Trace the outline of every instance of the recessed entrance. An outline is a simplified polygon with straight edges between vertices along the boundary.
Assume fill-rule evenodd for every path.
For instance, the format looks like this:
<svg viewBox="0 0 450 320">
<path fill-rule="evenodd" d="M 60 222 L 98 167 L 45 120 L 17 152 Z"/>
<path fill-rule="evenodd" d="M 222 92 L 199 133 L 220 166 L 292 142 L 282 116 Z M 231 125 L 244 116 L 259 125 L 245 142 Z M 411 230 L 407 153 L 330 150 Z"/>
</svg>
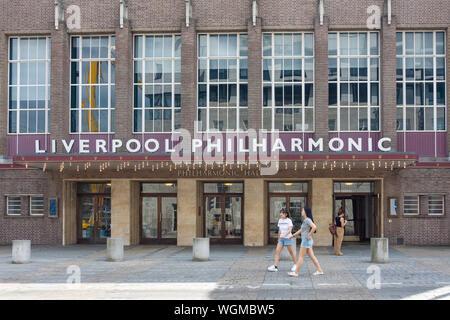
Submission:
<svg viewBox="0 0 450 320">
<path fill-rule="evenodd" d="M 111 187 L 109 183 L 92 184 L 90 183 L 79 183 L 77 188 L 78 194 L 78 243 L 106 243 L 106 239 L 111 236 Z"/>
<path fill-rule="evenodd" d="M 175 244 L 177 237 L 177 187 L 176 183 L 170 182 L 165 183 L 141 183 L 141 190 L 141 243 L 160 243 Z"/>
<path fill-rule="evenodd" d="M 226 182 L 222 183 L 204 183 L 204 197 L 205 227 L 205 236 L 210 238 L 212 243 L 234 243 L 241 244 L 243 235 L 243 184 L 238 182 Z"/>
<path fill-rule="evenodd" d="M 334 213 L 333 220 L 341 207 L 345 213 L 345 218 L 348 222 L 345 228 L 344 241 L 355 241 L 360 242 L 369 240 L 370 238 L 379 236 L 380 232 L 380 216 L 379 197 L 374 191 L 374 182 L 334 182 Z"/>
<path fill-rule="evenodd" d="M 280 211 L 283 207 L 288 210 L 294 226 L 293 231 L 299 230 L 301 225 L 301 212 L 303 207 L 307 205 L 308 201 L 308 182 L 291 182 L 288 181 L 284 182 L 268 182 L 269 198 L 268 196 L 269 204 L 269 243 L 276 243 L 278 236 L 278 221 L 280 217 Z"/>
</svg>

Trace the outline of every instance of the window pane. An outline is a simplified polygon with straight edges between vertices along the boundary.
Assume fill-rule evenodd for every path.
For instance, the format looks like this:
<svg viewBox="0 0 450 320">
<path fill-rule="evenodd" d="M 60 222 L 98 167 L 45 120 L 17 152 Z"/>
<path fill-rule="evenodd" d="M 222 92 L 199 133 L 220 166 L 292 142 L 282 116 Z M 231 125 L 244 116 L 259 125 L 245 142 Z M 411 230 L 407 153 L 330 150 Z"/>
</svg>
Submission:
<svg viewBox="0 0 450 320">
<path fill-rule="evenodd" d="M 336 81 L 337 79 L 337 59 L 333 58 L 329 58 L 331 59 L 328 59 L 328 80 L 331 81 Z"/>
<path fill-rule="evenodd" d="M 434 103 L 434 98 L 433 100 L 434 94 L 434 87 L 433 83 L 425 83 L 425 105 L 433 105 Z"/>
<path fill-rule="evenodd" d="M 415 92 L 415 104 L 418 105 L 424 105 L 424 83 L 416 83 Z"/>
<path fill-rule="evenodd" d="M 397 105 L 403 105 L 403 84 L 401 83 L 397 83 L 396 86 L 396 101 Z"/>
<path fill-rule="evenodd" d="M 414 105 L 414 84 L 412 83 L 406 83 L 406 104 L 409 105 Z"/>
<path fill-rule="evenodd" d="M 376 131 L 380 130 L 379 129 L 379 108 L 371 108 L 371 130 Z"/>
<path fill-rule="evenodd" d="M 312 83 L 309 83 L 305 84 L 305 106 L 313 106 L 314 104 L 314 98 L 313 85 Z"/>
<path fill-rule="evenodd" d="M 358 34 L 356 33 L 349 33 L 349 54 L 352 55 L 357 55 L 358 53 Z"/>
<path fill-rule="evenodd" d="M 272 106 L 272 86 L 270 85 L 264 85 L 263 90 L 263 107 Z"/>
<path fill-rule="evenodd" d="M 396 127 L 398 131 L 402 131 L 403 129 L 403 108 L 397 108 L 397 125 Z"/>
<path fill-rule="evenodd" d="M 434 130 L 434 112 L 433 108 L 425 108 L 425 130 Z"/>
<path fill-rule="evenodd" d="M 242 34 L 239 36 L 240 42 L 239 46 L 240 50 L 240 56 L 243 57 L 247 57 L 248 55 L 248 35 L 246 34 Z"/>
<path fill-rule="evenodd" d="M 416 32 L 415 35 L 415 54 L 418 55 L 422 55 L 424 52 L 423 45 L 424 47 L 424 36 L 422 32 Z"/>
<path fill-rule="evenodd" d="M 263 55 L 266 56 L 272 56 L 272 34 L 264 34 L 263 37 Z"/>
<path fill-rule="evenodd" d="M 396 54 L 399 55 L 403 55 L 403 33 L 401 32 L 397 32 L 396 35 Z"/>
<path fill-rule="evenodd" d="M 340 54 L 343 55 L 348 55 L 349 53 L 348 35 L 348 33 L 340 33 L 339 36 Z"/>
<path fill-rule="evenodd" d="M 437 113 L 437 130 L 446 130 L 445 117 L 445 108 L 443 107 L 438 107 L 437 109 L 436 107 Z"/>
<path fill-rule="evenodd" d="M 415 61 L 415 79 L 418 80 L 424 80 L 424 65 L 425 63 L 424 58 L 417 58 L 416 56 Z"/>
<path fill-rule="evenodd" d="M 337 131 L 337 108 L 329 108 L 329 131 Z"/>
<path fill-rule="evenodd" d="M 443 32 L 437 32 L 436 35 L 436 54 L 445 54 L 445 33 Z"/>
<path fill-rule="evenodd" d="M 305 45 L 304 43 L 305 49 L 305 56 L 313 56 L 314 49 L 313 51 L 314 46 L 313 41 L 313 34 L 308 33 L 304 35 L 304 37 Z"/>
<path fill-rule="evenodd" d="M 335 33 L 329 33 L 328 36 L 328 55 L 331 56 L 337 55 L 337 34 Z"/>
<path fill-rule="evenodd" d="M 415 108 L 416 114 L 416 130 L 424 130 L 424 108 L 422 107 L 418 107 L 420 108 Z"/>
<path fill-rule="evenodd" d="M 436 104 L 439 105 L 445 105 L 445 82 L 440 82 L 436 83 Z"/>
<path fill-rule="evenodd" d="M 414 108 L 410 107 L 409 107 L 407 108 L 406 109 L 405 125 L 405 129 L 408 130 L 415 130 L 414 115 Z"/>
<path fill-rule="evenodd" d="M 329 103 L 327 103 L 331 106 L 336 106 L 337 104 L 337 84 L 335 83 L 329 83 Z"/>
<path fill-rule="evenodd" d="M 293 37 L 293 55 L 296 56 L 301 56 L 302 54 L 302 35 L 300 34 L 294 34 Z"/>
<path fill-rule="evenodd" d="M 436 58 L 436 80 L 445 80 L 445 58 Z"/>
<path fill-rule="evenodd" d="M 379 87 L 378 83 L 371 83 L 371 105 L 379 106 Z"/>
<path fill-rule="evenodd" d="M 406 55 L 413 55 L 414 53 L 414 33 L 410 32 L 406 32 L 405 35 L 405 50 Z"/>
<path fill-rule="evenodd" d="M 370 54 L 373 55 L 378 55 L 379 50 L 378 39 L 378 33 L 374 32 L 371 32 L 370 35 Z"/>
<path fill-rule="evenodd" d="M 207 55 L 207 35 L 202 34 L 202 35 L 199 36 L 199 57 L 206 57 Z"/>
<path fill-rule="evenodd" d="M 424 39 L 425 37 L 424 41 L 425 49 L 424 47 L 425 52 L 423 53 L 428 54 L 433 54 L 433 33 L 431 32 L 425 32 Z"/>
<path fill-rule="evenodd" d="M 405 61 L 405 70 L 406 80 L 414 80 L 414 59 L 412 58 L 406 58 Z"/>
</svg>

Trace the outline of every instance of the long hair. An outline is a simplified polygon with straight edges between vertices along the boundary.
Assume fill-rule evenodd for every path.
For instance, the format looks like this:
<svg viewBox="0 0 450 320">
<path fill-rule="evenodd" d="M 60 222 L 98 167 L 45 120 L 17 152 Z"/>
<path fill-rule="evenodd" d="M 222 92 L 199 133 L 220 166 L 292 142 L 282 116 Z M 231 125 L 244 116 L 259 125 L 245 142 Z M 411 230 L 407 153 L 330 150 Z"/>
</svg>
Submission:
<svg viewBox="0 0 450 320">
<path fill-rule="evenodd" d="M 307 217 L 308 219 L 309 217 L 314 224 L 313 216 L 312 215 L 312 211 L 310 207 L 306 206 L 302 209 L 304 209 Z M 314 233 L 315 233 L 318 231 L 316 230 Z"/>
<path fill-rule="evenodd" d="M 312 214 L 311 208 L 307 206 L 304 207 L 304 208 L 307 218 L 309 218 L 313 221 L 311 222 L 314 222 Z"/>
</svg>

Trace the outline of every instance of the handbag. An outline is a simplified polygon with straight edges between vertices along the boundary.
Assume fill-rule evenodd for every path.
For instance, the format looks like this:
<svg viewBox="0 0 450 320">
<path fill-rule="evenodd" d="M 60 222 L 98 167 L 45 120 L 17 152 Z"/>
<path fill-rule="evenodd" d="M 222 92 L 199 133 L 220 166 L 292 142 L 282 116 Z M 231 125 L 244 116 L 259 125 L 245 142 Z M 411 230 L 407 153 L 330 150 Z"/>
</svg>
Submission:
<svg viewBox="0 0 450 320">
<path fill-rule="evenodd" d="M 335 235 L 336 233 L 336 225 L 334 224 L 329 226 L 329 230 L 332 235 Z"/>
</svg>

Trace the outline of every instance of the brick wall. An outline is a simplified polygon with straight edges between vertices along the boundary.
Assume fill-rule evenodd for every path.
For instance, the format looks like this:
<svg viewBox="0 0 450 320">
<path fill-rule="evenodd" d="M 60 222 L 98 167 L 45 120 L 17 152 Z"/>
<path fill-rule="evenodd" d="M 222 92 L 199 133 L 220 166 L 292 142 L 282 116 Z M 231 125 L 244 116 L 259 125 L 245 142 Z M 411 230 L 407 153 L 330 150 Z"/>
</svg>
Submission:
<svg viewBox="0 0 450 320">
<path fill-rule="evenodd" d="M 0 245 L 6 244 L 10 244 L 12 240 L 20 240 L 24 239 L 31 240 L 33 244 L 62 244 L 62 206 L 61 191 L 62 189 L 61 180 L 56 173 L 44 173 L 40 170 L 0 170 Z M 21 195 L 22 201 L 22 216 L 6 216 L 6 195 Z M 44 216 L 30 216 L 29 211 L 29 199 L 28 195 L 38 195 L 40 194 L 44 195 Z M 58 218 L 48 218 L 48 202 L 50 197 L 58 197 Z"/>
<path fill-rule="evenodd" d="M 449 236 L 450 232 L 450 169 L 423 169 L 411 168 L 413 169 L 402 170 L 396 174 L 388 177 L 384 180 L 385 196 L 385 236 L 390 239 L 391 244 L 397 244 L 397 238 L 403 238 L 405 244 L 414 245 L 423 245 L 427 244 L 448 245 L 450 242 Z M 445 194 L 445 216 L 428 216 L 422 211 L 420 216 L 403 216 L 403 196 L 409 193 L 426 195 L 436 193 L 441 194 Z M 399 214 L 399 218 L 392 218 L 390 224 L 387 216 L 388 210 L 388 197 L 397 197 L 400 207 Z"/>
</svg>

